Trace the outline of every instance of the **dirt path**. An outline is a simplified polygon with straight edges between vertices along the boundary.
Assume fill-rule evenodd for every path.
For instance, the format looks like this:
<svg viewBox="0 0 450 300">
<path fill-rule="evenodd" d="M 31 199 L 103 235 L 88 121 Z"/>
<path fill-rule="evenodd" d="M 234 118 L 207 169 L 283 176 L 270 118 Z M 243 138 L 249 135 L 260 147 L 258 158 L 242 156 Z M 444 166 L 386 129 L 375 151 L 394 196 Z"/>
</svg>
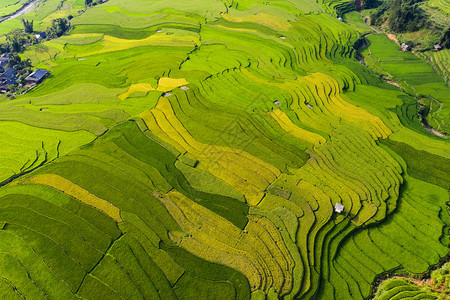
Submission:
<svg viewBox="0 0 450 300">
<path fill-rule="evenodd" d="M 365 24 L 369 27 L 376 33 L 382 33 L 382 32 L 375 28 L 370 25 L 370 17 L 366 15 L 363 15 L 361 12 L 361 14 L 365 19 Z"/>
<path fill-rule="evenodd" d="M 392 85 L 396 86 L 400 88 L 400 87 L 399 83 L 386 79 L 384 79 L 386 82 Z"/>
<path fill-rule="evenodd" d="M 390 33 L 386 33 L 386 36 L 391 40 L 396 43 L 398 43 L 398 40 L 394 34 Z"/>
<path fill-rule="evenodd" d="M 5 18 L 0 20 L 0 23 L 16 18 L 23 15 L 31 12 L 35 10 L 39 7 L 39 0 L 31 0 L 21 8 L 12 14 L 8 16 L 5 16 Z"/>
</svg>

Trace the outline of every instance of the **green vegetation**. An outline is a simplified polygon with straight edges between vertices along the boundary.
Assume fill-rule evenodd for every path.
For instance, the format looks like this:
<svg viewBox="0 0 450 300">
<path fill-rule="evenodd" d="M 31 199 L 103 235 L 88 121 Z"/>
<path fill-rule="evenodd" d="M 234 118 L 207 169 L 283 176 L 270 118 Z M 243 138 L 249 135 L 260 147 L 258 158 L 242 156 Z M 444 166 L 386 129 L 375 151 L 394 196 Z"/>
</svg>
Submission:
<svg viewBox="0 0 450 300">
<path fill-rule="evenodd" d="M 441 267 L 431 272 L 431 278 L 420 280 L 416 279 L 412 280 L 408 278 L 391 278 L 381 283 L 377 290 L 375 297 L 375 299 L 406 299 L 411 297 L 419 299 L 446 299 L 450 293 L 448 284 L 449 276 L 449 269 L 450 263 L 447 262 Z"/>
<path fill-rule="evenodd" d="M 385 78 L 391 80 L 398 81 L 403 89 L 407 91 L 410 95 L 423 101 L 427 109 L 422 113 L 428 125 L 444 133 L 449 133 L 449 120 L 448 116 L 450 105 L 450 99 L 448 95 L 448 86 L 432 67 L 410 52 L 399 51 L 398 46 L 387 38 L 384 34 L 372 34 L 367 39 L 371 45 L 361 53 L 369 58 L 366 61 L 367 65 Z M 429 106 L 435 106 L 432 111 Z"/>
<path fill-rule="evenodd" d="M 47 30 L 49 38 L 20 50 L 10 64 L 29 63 L 52 71 L 44 83 L 13 99 L 0 98 L 0 227 L 0 298 L 107 299 L 366 299 L 375 293 L 375 282 L 387 275 L 420 277 L 426 275 L 448 257 L 450 216 L 448 211 L 450 172 L 449 140 L 429 132 L 422 121 L 442 132 L 448 131 L 448 87 L 436 71 L 411 53 L 402 52 L 382 34 L 368 35 L 369 46 L 362 51 L 366 65 L 358 62 L 356 49 L 370 29 L 354 8 L 362 3 L 350 1 L 170 0 L 111 0 L 107 1 L 45 0 L 37 9 L 24 15 L 25 25 L 14 19 L 0 23 L 0 34 L 32 24 L 35 31 Z M 379 287 L 380 299 L 434 296 L 434 292 L 423 290 L 402 279 Z M 447 284 L 445 270 L 433 274 L 437 284 Z M 445 67 L 446 52 L 435 58 L 437 68 Z M 400 88 L 385 82 L 384 78 L 400 82 Z M 7 2 L 0 7 L 6 11 L 15 3 Z M 345 206 L 341 212 L 335 211 L 336 203 Z"/>
<path fill-rule="evenodd" d="M 449 271 L 450 263 L 447 262 L 441 267 L 431 272 L 431 278 L 420 280 L 417 279 L 413 280 L 406 278 L 391 278 L 381 283 L 376 292 L 375 299 L 406 299 L 411 297 L 419 299 L 446 299 L 450 293 L 448 282 L 450 278 Z"/>
<path fill-rule="evenodd" d="M 436 293 L 429 292 L 423 289 L 406 280 L 398 278 L 394 278 L 384 282 L 379 286 L 375 299 L 379 300 L 390 299 L 408 299 L 412 298 L 419 299 L 439 299 Z"/>
<path fill-rule="evenodd" d="M 380 26 L 382 23 L 387 22 L 387 25 L 390 30 L 397 33 L 409 31 L 415 31 L 427 25 L 427 21 L 423 10 L 418 5 L 421 1 L 411 0 L 393 0 L 395 1 L 384 2 L 375 13 L 370 16 L 371 24 Z"/>
<path fill-rule="evenodd" d="M 404 0 L 391 0 L 376 3 L 366 8 L 376 7 L 376 9 L 371 10 L 370 17 L 371 24 L 383 28 L 389 32 L 397 33 L 397 38 L 402 42 L 404 42 L 415 49 L 421 51 L 434 49 L 434 45 L 438 44 L 443 48 L 449 49 L 448 39 L 450 24 L 448 17 L 448 3 L 446 7 L 445 1 L 440 1 Z"/>
<path fill-rule="evenodd" d="M 407 165 L 408 174 L 413 177 L 422 179 L 424 181 L 441 186 L 449 190 L 450 188 L 450 165 L 447 160 L 439 156 L 428 153 L 425 151 L 419 151 L 404 143 L 401 143 L 389 140 L 386 140 L 382 143 L 394 151 L 401 154 Z"/>
</svg>

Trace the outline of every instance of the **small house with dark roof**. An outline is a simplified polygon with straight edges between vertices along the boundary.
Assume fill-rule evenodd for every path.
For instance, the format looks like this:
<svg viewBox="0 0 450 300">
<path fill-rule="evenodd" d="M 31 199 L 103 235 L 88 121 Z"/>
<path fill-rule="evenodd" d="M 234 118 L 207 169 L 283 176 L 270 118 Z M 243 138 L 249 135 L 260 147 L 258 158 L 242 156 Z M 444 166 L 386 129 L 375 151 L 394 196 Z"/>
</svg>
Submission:
<svg viewBox="0 0 450 300">
<path fill-rule="evenodd" d="M 10 79 L 14 77 L 17 73 L 17 71 L 13 68 L 8 68 L 7 70 L 0 75 L 0 79 Z"/>
<path fill-rule="evenodd" d="M 17 73 L 16 69 L 10 68 L 8 69 L 0 75 L 0 91 L 3 92 L 7 91 L 9 90 L 9 86 L 17 83 L 17 77 L 15 76 Z"/>
<path fill-rule="evenodd" d="M 31 73 L 25 80 L 26 82 L 31 83 L 37 84 L 41 82 L 48 76 L 49 72 L 49 71 L 42 69 L 37 69 Z"/>
</svg>

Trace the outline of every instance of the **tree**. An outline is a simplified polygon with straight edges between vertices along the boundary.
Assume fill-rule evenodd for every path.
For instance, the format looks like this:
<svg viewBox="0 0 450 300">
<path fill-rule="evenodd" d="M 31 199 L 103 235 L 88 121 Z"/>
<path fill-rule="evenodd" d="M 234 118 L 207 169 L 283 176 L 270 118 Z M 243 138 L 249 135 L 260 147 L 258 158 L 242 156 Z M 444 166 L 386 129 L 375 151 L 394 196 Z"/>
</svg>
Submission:
<svg viewBox="0 0 450 300">
<path fill-rule="evenodd" d="M 380 5 L 381 3 L 377 0 L 364 0 L 362 1 L 363 5 L 364 10 L 365 9 L 369 9 L 374 8 Z"/>
<path fill-rule="evenodd" d="M 47 28 L 47 36 L 50 38 L 56 38 L 61 36 L 65 33 L 70 29 L 70 25 L 68 20 L 65 18 L 60 18 L 56 19 L 53 19 L 52 22 L 51 26 Z"/>
<path fill-rule="evenodd" d="M 8 61 L 7 66 L 7 68 L 13 68 L 20 72 L 20 70 L 26 69 L 31 67 L 32 66 L 30 61 L 29 59 L 23 60 L 16 54 L 11 54 Z"/>
<path fill-rule="evenodd" d="M 441 38 L 440 42 L 440 46 L 447 49 L 450 49 L 450 28 L 446 28 L 448 29 L 446 30 Z"/>
<path fill-rule="evenodd" d="M 85 6 L 90 6 L 92 4 L 92 0 L 85 0 Z"/>
<path fill-rule="evenodd" d="M 24 38 L 23 31 L 22 29 L 17 29 L 13 31 L 12 31 L 6 35 L 7 47 L 9 52 L 15 53 L 21 51 L 22 47 L 26 43 L 26 39 Z"/>
<path fill-rule="evenodd" d="M 424 11 L 419 6 L 419 2 L 422 0 L 396 0 L 388 2 L 383 2 L 374 13 L 370 15 L 372 25 L 382 25 L 386 21 L 390 30 L 394 32 L 410 32 L 418 30 L 429 25 Z"/>
<path fill-rule="evenodd" d="M 26 33 L 33 33 L 33 20 L 29 21 L 22 19 L 21 19 L 25 34 Z"/>
</svg>

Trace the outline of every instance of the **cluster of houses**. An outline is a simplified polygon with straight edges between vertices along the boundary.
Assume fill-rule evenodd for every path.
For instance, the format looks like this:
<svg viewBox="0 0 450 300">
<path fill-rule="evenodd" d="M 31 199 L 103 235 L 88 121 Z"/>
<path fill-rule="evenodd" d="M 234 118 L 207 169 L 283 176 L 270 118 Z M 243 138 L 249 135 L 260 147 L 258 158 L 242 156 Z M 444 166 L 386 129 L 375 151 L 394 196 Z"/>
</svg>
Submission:
<svg viewBox="0 0 450 300">
<path fill-rule="evenodd" d="M 4 53 L 0 58 L 0 93 L 5 93 L 9 91 L 11 85 L 17 84 L 18 77 L 16 76 L 18 71 L 12 67 L 6 68 L 9 61 L 9 57 L 7 53 Z M 36 85 L 42 82 L 48 75 L 49 71 L 41 69 L 37 69 L 25 78 L 25 86 L 31 87 Z"/>
</svg>

